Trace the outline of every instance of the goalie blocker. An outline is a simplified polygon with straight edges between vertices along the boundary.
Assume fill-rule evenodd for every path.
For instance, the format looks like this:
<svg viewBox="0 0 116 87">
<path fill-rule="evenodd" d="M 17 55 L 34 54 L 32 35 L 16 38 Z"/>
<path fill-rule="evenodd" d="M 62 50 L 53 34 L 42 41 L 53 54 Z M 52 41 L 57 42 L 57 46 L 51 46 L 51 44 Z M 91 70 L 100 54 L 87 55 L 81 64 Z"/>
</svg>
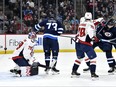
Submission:
<svg viewBox="0 0 116 87">
<path fill-rule="evenodd" d="M 34 62 L 31 67 L 30 72 L 31 73 L 30 76 L 37 75 L 38 75 L 39 71 L 39 67 L 51 69 L 51 68 L 46 66 L 46 65 L 41 64 L 38 62 Z"/>
<path fill-rule="evenodd" d="M 37 75 L 38 75 L 39 71 L 39 68 L 37 63 L 35 62 L 34 62 L 31 67 L 30 70 L 30 76 Z"/>
</svg>

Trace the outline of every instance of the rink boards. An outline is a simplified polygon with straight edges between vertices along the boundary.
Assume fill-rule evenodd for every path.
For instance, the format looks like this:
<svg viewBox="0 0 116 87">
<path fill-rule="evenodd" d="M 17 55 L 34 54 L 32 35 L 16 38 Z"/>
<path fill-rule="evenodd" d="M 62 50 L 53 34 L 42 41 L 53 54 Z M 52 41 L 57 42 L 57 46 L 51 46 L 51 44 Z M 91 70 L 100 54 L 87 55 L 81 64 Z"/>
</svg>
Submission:
<svg viewBox="0 0 116 87">
<path fill-rule="evenodd" d="M 7 54 L 12 53 L 21 41 L 27 38 L 27 34 L 19 35 L 15 35 L 11 34 L 9 35 L 3 34 L 5 35 L 0 35 L 0 54 L 5 54 L 3 53 Z M 71 38 L 65 37 L 61 37 L 59 36 L 58 38 L 59 42 L 60 52 L 75 52 L 75 43 L 72 39 L 71 41 Z M 38 52 L 43 52 L 43 35 L 37 35 L 37 39 L 39 42 L 39 43 L 36 47 L 35 45 L 35 50 L 33 51 Z M 65 34 L 62 36 L 66 36 L 73 37 L 76 35 L 72 34 L 74 35 L 69 34 Z M 96 48 L 95 51 L 98 52 L 103 52 L 98 48 Z M 116 50 L 113 49 L 113 52 L 116 52 Z"/>
</svg>

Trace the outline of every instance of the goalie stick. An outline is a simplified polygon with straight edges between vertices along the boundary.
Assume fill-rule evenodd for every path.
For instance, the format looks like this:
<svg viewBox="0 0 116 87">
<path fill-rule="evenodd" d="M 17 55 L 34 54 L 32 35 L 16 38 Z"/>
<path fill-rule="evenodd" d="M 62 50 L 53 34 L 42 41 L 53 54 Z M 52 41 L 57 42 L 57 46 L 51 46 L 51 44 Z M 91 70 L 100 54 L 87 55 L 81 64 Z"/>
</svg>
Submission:
<svg viewBox="0 0 116 87">
<path fill-rule="evenodd" d="M 41 64 L 38 62 L 34 62 L 32 65 L 32 66 L 36 66 L 44 68 L 50 69 L 52 68 L 45 65 Z"/>
<path fill-rule="evenodd" d="M 52 68 L 45 65 L 41 64 L 40 64 L 37 66 L 49 69 L 50 69 Z"/>
</svg>

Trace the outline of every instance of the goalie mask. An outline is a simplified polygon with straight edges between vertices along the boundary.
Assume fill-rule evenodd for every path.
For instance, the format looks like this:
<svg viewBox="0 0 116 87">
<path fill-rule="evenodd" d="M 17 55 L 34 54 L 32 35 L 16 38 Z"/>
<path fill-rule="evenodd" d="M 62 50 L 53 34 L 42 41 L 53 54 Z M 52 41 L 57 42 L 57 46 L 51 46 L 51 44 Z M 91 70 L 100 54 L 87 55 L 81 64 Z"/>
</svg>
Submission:
<svg viewBox="0 0 116 87">
<path fill-rule="evenodd" d="M 32 41 L 36 41 L 35 40 L 37 36 L 35 32 L 31 32 L 28 34 L 28 38 L 32 40 Z"/>
</svg>

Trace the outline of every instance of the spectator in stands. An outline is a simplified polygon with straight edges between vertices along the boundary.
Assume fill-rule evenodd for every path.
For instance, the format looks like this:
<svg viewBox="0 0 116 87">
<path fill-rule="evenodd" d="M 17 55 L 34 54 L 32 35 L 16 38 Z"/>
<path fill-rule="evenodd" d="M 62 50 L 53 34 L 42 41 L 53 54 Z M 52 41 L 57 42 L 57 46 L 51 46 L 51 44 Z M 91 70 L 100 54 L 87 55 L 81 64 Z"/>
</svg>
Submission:
<svg viewBox="0 0 116 87">
<path fill-rule="evenodd" d="M 71 27 L 73 34 L 77 33 L 79 22 L 76 16 L 76 19 L 74 16 L 71 20 Z"/>
<path fill-rule="evenodd" d="M 31 8 L 35 8 L 33 7 L 35 6 L 33 1 L 32 0 L 29 0 L 25 3 L 28 4 Z"/>
<path fill-rule="evenodd" d="M 15 16 L 21 17 L 20 16 L 20 8 L 18 7 L 20 7 L 18 2 L 14 3 L 14 8 L 12 8 L 13 14 Z"/>
<path fill-rule="evenodd" d="M 103 7 L 101 11 L 101 13 L 102 17 L 103 17 L 107 18 L 108 16 L 108 9 L 105 7 Z"/>
<path fill-rule="evenodd" d="M 108 5 L 107 4 L 108 14 L 110 16 L 112 16 L 115 9 L 114 10 L 114 5 L 113 1 L 110 1 Z"/>
<path fill-rule="evenodd" d="M 12 10 L 15 8 L 15 3 L 18 1 L 16 0 L 9 0 L 9 9 Z"/>
<path fill-rule="evenodd" d="M 38 5 L 38 0 L 22 0 L 23 14 L 23 18 L 25 19 L 21 20 L 26 24 L 26 26 L 32 27 L 33 26 L 32 21 L 36 21 L 34 20 L 34 16 L 38 17 L 38 12 L 40 12 L 39 20 L 38 20 L 39 22 L 43 20 L 51 10 L 52 11 L 55 13 L 57 11 L 53 9 L 56 9 L 56 4 L 55 0 L 39 0 L 40 2 L 40 4 L 39 9 L 37 5 Z M 75 33 L 70 30 L 70 28 L 71 24 L 73 29 L 74 27 L 71 21 L 75 11 L 74 10 L 74 5 L 73 1 L 75 0 L 57 0 L 59 1 L 58 4 L 58 16 L 56 16 L 57 18 L 58 19 L 62 21 L 62 23 L 67 24 L 63 26 L 67 27 L 66 28 L 66 30 L 72 32 L 70 33 Z M 114 11 L 115 8 L 116 10 L 116 6 L 115 2 L 114 4 L 115 0 L 95 0 L 95 14 L 94 12 L 95 16 L 93 17 L 97 18 L 103 16 L 108 18 L 108 17 L 113 15 Z M 20 0 L 8 0 L 9 1 L 9 4 L 5 4 L 8 5 L 9 9 L 10 10 L 6 11 L 7 12 L 7 16 L 9 20 L 12 20 L 13 16 L 18 16 L 20 19 Z M 87 4 L 86 9 L 87 7 L 87 11 L 93 12 L 93 0 L 85 0 Z M 3 15 L 1 13 L 0 18 L 1 20 L 3 16 Z M 1 21 L 0 19 L 0 26 L 2 22 Z M 68 16 L 69 18 L 67 21 Z M 69 32 L 64 32 L 67 33 Z M 6 1 L 8 1 L 6 0 L 4 0 Z M 1 26 L 0 28 L 2 28 Z"/>
<path fill-rule="evenodd" d="M 31 10 L 29 6 L 27 6 L 27 7 L 24 11 L 24 23 L 28 26 L 30 27 L 31 25 L 32 20 L 33 22 L 33 18 L 32 14 L 33 16 L 33 11 Z"/>
<path fill-rule="evenodd" d="M 70 23 L 69 16 L 63 21 L 63 24 L 65 29 L 65 33 L 70 33 L 71 35 L 72 31 Z"/>
</svg>

